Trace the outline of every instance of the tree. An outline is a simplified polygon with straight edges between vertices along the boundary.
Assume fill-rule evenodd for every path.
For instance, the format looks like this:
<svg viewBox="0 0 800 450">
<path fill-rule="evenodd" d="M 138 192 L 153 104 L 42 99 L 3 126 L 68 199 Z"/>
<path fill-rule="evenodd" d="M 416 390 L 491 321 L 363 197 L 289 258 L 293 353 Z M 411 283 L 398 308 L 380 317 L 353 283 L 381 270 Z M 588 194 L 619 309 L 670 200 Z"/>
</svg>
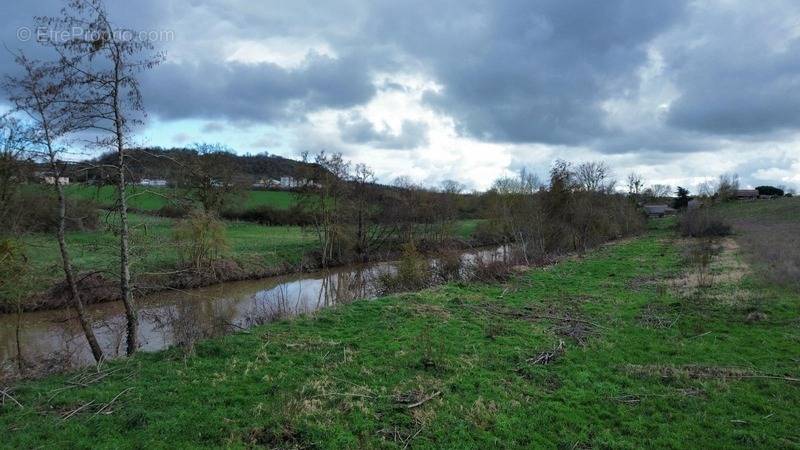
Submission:
<svg viewBox="0 0 800 450">
<path fill-rule="evenodd" d="M 210 213 L 217 214 L 227 205 L 236 199 L 246 194 L 243 180 L 237 178 L 239 167 L 236 157 L 229 148 L 221 144 L 195 143 L 191 151 L 183 152 L 179 158 L 178 162 L 181 167 L 181 184 L 188 189 L 190 198 L 202 204 L 205 211 Z"/>
<path fill-rule="evenodd" d="M 584 190 L 590 192 L 609 192 L 613 190 L 614 182 L 609 180 L 610 174 L 610 169 L 606 163 L 602 162 L 585 162 L 578 165 L 575 170 L 574 174 L 577 184 Z"/>
<path fill-rule="evenodd" d="M 31 130 L 23 125 L 20 121 L 13 117 L 7 116 L 0 116 L 0 226 L 8 230 L 16 229 L 20 208 L 15 207 L 20 190 L 20 186 L 27 176 L 30 155 L 26 150 L 26 145 L 31 139 Z"/>
<path fill-rule="evenodd" d="M 631 172 L 627 177 L 627 182 L 629 195 L 638 196 L 644 186 L 644 180 L 643 176 L 635 172 Z"/>
<path fill-rule="evenodd" d="M 723 174 L 719 176 L 717 184 L 716 194 L 719 199 L 724 200 L 728 200 L 734 198 L 739 187 L 739 176 L 736 174 Z"/>
<path fill-rule="evenodd" d="M 672 194 L 672 188 L 670 185 L 658 184 L 654 184 L 648 188 L 644 191 L 644 195 L 653 199 L 662 199 L 668 197 Z"/>
<path fill-rule="evenodd" d="M 785 191 L 779 187 L 769 186 L 759 186 L 755 188 L 759 193 L 759 195 L 778 196 L 778 197 L 783 196 Z"/>
<path fill-rule="evenodd" d="M 4 84 L 10 95 L 10 99 L 16 111 L 23 113 L 33 122 L 33 132 L 30 144 L 43 150 L 43 155 L 51 170 L 53 179 L 53 185 L 58 201 L 58 224 L 56 236 L 60 251 L 62 267 L 71 296 L 72 303 L 94 358 L 98 362 L 102 360 L 103 354 L 88 319 L 77 283 L 69 249 L 65 236 L 67 216 L 67 201 L 61 181 L 64 167 L 60 160 L 63 150 L 58 147 L 58 140 L 76 129 L 70 110 L 62 106 L 65 100 L 65 80 L 58 77 L 60 67 L 31 61 L 22 54 L 17 54 L 14 59 L 25 72 L 20 78 L 8 77 Z"/>
<path fill-rule="evenodd" d="M 114 149 L 117 158 L 114 164 L 117 189 L 117 212 L 119 220 L 120 260 L 120 295 L 124 304 L 127 323 L 127 355 L 133 354 L 138 346 L 138 316 L 132 295 L 127 183 L 126 178 L 127 166 L 126 152 L 130 143 L 129 133 L 133 125 L 140 123 L 143 109 L 137 76 L 139 72 L 153 68 L 164 59 L 160 54 L 150 55 L 154 47 L 147 34 L 117 27 L 110 21 L 102 0 L 69 0 L 59 17 L 37 17 L 37 29 L 48 29 L 48 33 L 40 33 L 44 38 L 43 42 L 57 51 L 60 56 L 58 66 L 68 81 L 69 90 L 66 99 L 71 117 L 85 130 L 94 130 L 100 134 L 96 142 L 99 146 Z M 78 35 L 73 30 L 89 31 Z M 65 40 L 60 39 L 64 36 L 70 36 Z"/>
<path fill-rule="evenodd" d="M 347 241 L 345 228 L 346 224 L 343 205 L 346 197 L 351 169 L 349 162 L 344 160 L 341 154 L 328 155 L 324 151 L 314 156 L 313 164 L 309 159 L 308 153 L 303 154 L 304 165 L 299 169 L 298 178 L 310 181 L 298 192 L 300 205 L 311 214 L 313 223 L 312 227 L 317 237 L 320 247 L 320 263 L 324 268 L 334 262 L 341 261 L 352 243 Z"/>
<path fill-rule="evenodd" d="M 679 186 L 676 191 L 677 197 L 673 202 L 673 208 L 678 209 L 683 209 L 687 207 L 689 202 L 691 199 L 689 196 L 690 193 L 689 190 Z"/>
</svg>

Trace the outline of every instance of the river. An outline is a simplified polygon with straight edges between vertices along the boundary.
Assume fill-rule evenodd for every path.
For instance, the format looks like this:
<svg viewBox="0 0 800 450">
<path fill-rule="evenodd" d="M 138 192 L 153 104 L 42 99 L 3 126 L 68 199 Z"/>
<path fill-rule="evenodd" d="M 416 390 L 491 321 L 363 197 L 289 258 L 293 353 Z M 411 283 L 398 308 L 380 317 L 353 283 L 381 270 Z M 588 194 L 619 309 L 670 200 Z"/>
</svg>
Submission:
<svg viewBox="0 0 800 450">
<path fill-rule="evenodd" d="M 208 287 L 177 291 L 164 291 L 137 299 L 140 317 L 139 338 L 141 351 L 155 351 L 176 345 L 190 345 L 198 340 L 246 329 L 256 325 L 362 299 L 371 299 L 377 297 L 380 274 L 395 272 L 395 262 L 380 262 L 370 264 L 348 266 L 315 272 L 220 284 Z M 93 364 L 93 359 L 73 309 L 58 310 L 23 313 L 20 322 L 20 339 L 24 360 L 34 363 L 42 372 L 57 371 Z M 125 354 L 125 317 L 122 302 L 111 302 L 87 306 L 87 311 L 91 317 L 92 327 L 106 357 L 113 358 Z M 16 335 L 17 316 L 13 314 L 0 315 L 0 376 L 13 375 L 16 369 L 17 342 Z M 486 259 L 506 258 L 507 251 L 504 247 L 463 253 L 461 261 L 467 263 L 479 257 Z"/>
</svg>

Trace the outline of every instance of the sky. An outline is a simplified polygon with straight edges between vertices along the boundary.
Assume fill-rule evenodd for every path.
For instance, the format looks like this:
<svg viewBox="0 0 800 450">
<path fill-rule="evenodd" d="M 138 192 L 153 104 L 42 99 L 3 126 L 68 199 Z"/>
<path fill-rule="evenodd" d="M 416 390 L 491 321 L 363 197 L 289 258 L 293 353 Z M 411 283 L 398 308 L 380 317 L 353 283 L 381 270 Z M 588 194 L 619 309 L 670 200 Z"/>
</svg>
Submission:
<svg viewBox="0 0 800 450">
<path fill-rule="evenodd" d="M 199 142 L 222 143 L 241 153 L 268 153 L 297 158 L 301 152 L 342 152 L 348 159 L 371 166 L 382 183 L 403 176 L 432 187 L 447 179 L 459 180 L 472 189 L 487 189 L 495 179 L 525 169 L 544 176 L 555 159 L 607 162 L 620 182 L 632 171 L 641 174 L 648 184 L 696 187 L 725 173 L 739 174 L 743 188 L 768 184 L 800 189 L 800 2 L 793 0 L 602 0 L 417 0 L 269 1 L 233 0 L 106 0 L 114 25 L 148 32 L 167 59 L 158 67 L 140 75 L 147 120 L 134 134 L 138 145 L 173 147 Z M 6 47 L 46 59 L 51 53 L 35 44 L 32 16 L 56 15 L 64 2 L 57 0 L 0 3 L 0 40 Z M 0 74 L 16 71 L 8 52 L 0 51 Z"/>
</svg>

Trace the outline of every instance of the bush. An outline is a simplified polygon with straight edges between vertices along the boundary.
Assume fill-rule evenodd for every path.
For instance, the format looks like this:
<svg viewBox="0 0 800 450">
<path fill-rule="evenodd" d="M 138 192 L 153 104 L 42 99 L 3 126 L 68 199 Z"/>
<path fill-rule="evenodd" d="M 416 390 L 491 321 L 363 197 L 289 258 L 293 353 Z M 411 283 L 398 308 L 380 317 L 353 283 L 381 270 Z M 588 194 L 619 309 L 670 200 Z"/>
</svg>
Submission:
<svg viewBox="0 0 800 450">
<path fill-rule="evenodd" d="M 432 284 L 431 270 L 427 261 L 418 251 L 414 243 L 410 242 L 403 245 L 403 254 L 395 272 L 382 274 L 378 279 L 379 289 L 383 294 L 388 293 L 406 291 L 414 291 L 424 289 Z"/>
<path fill-rule="evenodd" d="M 691 237 L 722 237 L 730 235 L 732 231 L 731 225 L 727 223 L 724 219 L 706 209 L 696 209 L 685 212 L 681 217 L 679 221 L 679 228 L 682 236 Z"/>
<path fill-rule="evenodd" d="M 38 190 L 24 190 L 14 199 L 10 203 L 8 207 L 12 213 L 5 216 L 8 223 L 1 224 L 5 229 L 29 232 L 55 232 L 58 227 L 58 200 L 53 192 Z M 65 226 L 67 231 L 84 231 L 97 229 L 100 224 L 97 204 L 89 200 L 83 199 L 68 199 L 66 211 L 67 217 Z"/>
<path fill-rule="evenodd" d="M 229 220 L 235 220 L 258 223 L 263 225 L 274 226 L 307 226 L 313 224 L 313 219 L 311 215 L 300 207 L 296 205 L 288 209 L 279 209 L 266 205 L 263 205 L 248 209 L 227 209 L 222 211 L 221 218 Z"/>
<path fill-rule="evenodd" d="M 190 213 L 191 209 L 183 205 L 167 204 L 158 209 L 156 213 L 158 216 L 170 218 L 185 218 Z"/>
<path fill-rule="evenodd" d="M 199 270 L 204 268 L 211 267 L 212 263 L 223 256 L 228 247 L 224 224 L 214 214 L 194 209 L 187 218 L 176 223 L 174 233 L 174 239 L 178 246 L 180 254 L 183 260 L 194 268 Z"/>
</svg>

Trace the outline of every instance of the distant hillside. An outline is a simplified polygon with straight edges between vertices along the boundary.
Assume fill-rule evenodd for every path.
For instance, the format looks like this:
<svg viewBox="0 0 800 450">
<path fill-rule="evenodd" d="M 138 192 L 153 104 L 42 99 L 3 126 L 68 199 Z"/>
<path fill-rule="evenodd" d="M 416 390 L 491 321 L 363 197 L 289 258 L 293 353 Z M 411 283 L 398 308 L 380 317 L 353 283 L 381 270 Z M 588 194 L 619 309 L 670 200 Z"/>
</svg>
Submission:
<svg viewBox="0 0 800 450">
<path fill-rule="evenodd" d="M 172 161 L 179 160 L 188 154 L 194 153 L 194 150 L 181 148 L 164 149 L 160 148 L 142 148 L 129 150 L 128 167 L 130 171 L 130 176 L 135 180 L 144 178 L 157 179 L 173 179 L 178 168 Z M 255 180 L 262 178 L 278 179 L 282 176 L 293 176 L 299 168 L 305 165 L 303 162 L 275 155 L 262 154 L 254 155 L 238 155 L 231 153 L 225 153 L 239 175 Z M 77 180 L 87 180 L 107 178 L 108 170 L 102 170 L 103 165 L 110 166 L 116 163 L 116 153 L 110 152 L 91 160 L 75 164 L 70 171 L 70 176 Z"/>
</svg>

